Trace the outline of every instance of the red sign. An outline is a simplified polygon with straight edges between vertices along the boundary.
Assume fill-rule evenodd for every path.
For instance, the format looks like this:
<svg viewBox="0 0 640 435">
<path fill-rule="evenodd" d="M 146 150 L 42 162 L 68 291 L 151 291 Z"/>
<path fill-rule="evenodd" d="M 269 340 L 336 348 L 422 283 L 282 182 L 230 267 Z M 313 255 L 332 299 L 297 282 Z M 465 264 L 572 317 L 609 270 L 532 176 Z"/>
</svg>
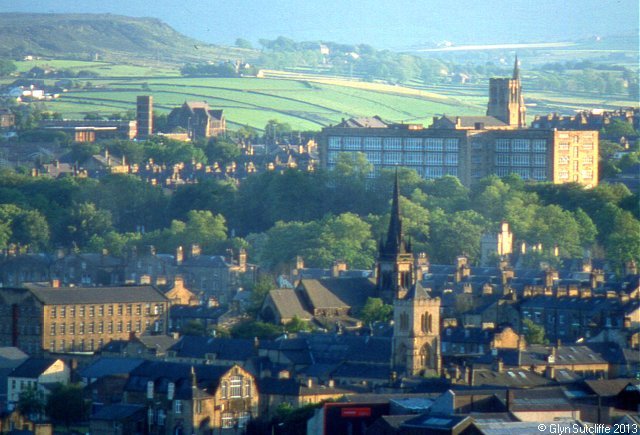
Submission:
<svg viewBox="0 0 640 435">
<path fill-rule="evenodd" d="M 342 408 L 341 411 L 341 417 L 370 417 L 371 415 L 371 408 L 367 407 L 362 407 L 358 408 Z"/>
</svg>

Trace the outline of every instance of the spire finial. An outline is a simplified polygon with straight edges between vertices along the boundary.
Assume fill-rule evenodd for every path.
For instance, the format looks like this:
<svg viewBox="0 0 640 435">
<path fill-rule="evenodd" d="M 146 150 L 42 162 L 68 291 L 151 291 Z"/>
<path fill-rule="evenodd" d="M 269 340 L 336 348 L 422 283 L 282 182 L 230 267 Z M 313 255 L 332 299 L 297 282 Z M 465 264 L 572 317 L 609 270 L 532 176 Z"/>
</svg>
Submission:
<svg viewBox="0 0 640 435">
<path fill-rule="evenodd" d="M 517 54 L 516 53 L 514 65 L 513 76 L 512 78 L 515 80 L 520 80 L 520 76 L 519 63 Z"/>
</svg>

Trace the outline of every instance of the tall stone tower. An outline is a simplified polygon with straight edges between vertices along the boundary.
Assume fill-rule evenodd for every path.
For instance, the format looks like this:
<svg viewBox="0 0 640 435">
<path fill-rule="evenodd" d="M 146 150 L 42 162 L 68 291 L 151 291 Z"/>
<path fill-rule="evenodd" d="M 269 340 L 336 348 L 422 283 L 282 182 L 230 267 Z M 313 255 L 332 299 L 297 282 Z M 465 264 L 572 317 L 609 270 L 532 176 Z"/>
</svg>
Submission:
<svg viewBox="0 0 640 435">
<path fill-rule="evenodd" d="M 526 110 L 523 98 L 518 60 L 516 56 L 512 78 L 490 78 L 490 91 L 487 115 L 495 117 L 511 126 L 521 128 L 526 127 Z"/>
<path fill-rule="evenodd" d="M 440 298 L 430 298 L 428 293 L 417 280 L 414 264 L 415 260 L 410 244 L 405 242 L 400 214 L 398 177 L 396 172 L 390 222 L 386 242 L 381 241 L 379 255 L 376 267 L 377 279 L 377 286 L 380 296 L 387 301 L 393 301 L 394 313 L 394 330 L 392 342 L 392 369 L 410 376 L 417 375 L 427 372 L 439 374 L 441 365 L 440 342 Z"/>
<path fill-rule="evenodd" d="M 136 113 L 137 129 L 137 134 L 136 138 L 139 140 L 145 140 L 152 135 L 153 129 L 153 96 L 138 96 L 137 99 Z"/>
<path fill-rule="evenodd" d="M 390 221 L 386 241 L 380 240 L 378 260 L 376 266 L 377 290 L 380 297 L 388 302 L 392 301 L 397 298 L 403 298 L 411 287 L 414 281 L 414 260 L 410 244 L 405 243 L 400 215 L 398 175 L 396 171 Z"/>
<path fill-rule="evenodd" d="M 394 329 L 392 341 L 392 368 L 409 376 L 418 375 L 428 373 L 439 375 L 441 371 L 440 330 L 440 310 L 441 302 L 439 298 L 431 298 L 426 290 L 417 281 L 404 298 L 394 300 Z"/>
</svg>

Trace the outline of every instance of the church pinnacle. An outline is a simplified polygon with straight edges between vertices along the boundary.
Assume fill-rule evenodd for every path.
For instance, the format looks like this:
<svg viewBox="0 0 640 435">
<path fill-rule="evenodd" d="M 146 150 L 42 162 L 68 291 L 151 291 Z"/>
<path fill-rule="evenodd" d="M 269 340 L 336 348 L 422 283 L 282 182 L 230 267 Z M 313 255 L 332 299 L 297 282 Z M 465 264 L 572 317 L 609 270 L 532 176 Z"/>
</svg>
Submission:
<svg viewBox="0 0 640 435">
<path fill-rule="evenodd" d="M 386 243 L 380 253 L 382 255 L 393 255 L 409 253 L 406 246 L 402 229 L 402 224 L 401 220 L 399 198 L 400 198 L 399 187 L 398 173 L 396 169 L 392 202 L 391 213 Z"/>
</svg>

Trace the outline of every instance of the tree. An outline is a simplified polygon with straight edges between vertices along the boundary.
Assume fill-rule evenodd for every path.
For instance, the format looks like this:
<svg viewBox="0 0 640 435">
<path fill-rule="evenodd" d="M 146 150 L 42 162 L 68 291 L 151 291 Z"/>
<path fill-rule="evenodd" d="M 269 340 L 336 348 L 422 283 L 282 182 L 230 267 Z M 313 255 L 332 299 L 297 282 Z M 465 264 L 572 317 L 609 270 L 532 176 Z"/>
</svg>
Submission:
<svg viewBox="0 0 640 435">
<path fill-rule="evenodd" d="M 102 236 L 112 229 L 112 225 L 111 214 L 107 211 L 98 209 L 95 204 L 87 202 L 74 206 L 70 212 L 67 230 L 68 237 L 66 241 L 70 245 L 74 244 L 80 247 L 85 246 L 93 236 Z"/>
<path fill-rule="evenodd" d="M 272 339 L 279 335 L 283 332 L 282 327 L 273 324 L 256 321 L 249 321 L 240 323 L 232 327 L 230 332 L 232 337 L 235 338 L 251 339 L 255 338 L 264 339 Z"/>
<path fill-rule="evenodd" d="M 30 387 L 20 393 L 17 405 L 18 410 L 24 415 L 37 420 L 45 411 L 46 402 L 41 392 L 37 390 L 37 388 Z"/>
<path fill-rule="evenodd" d="M 393 308 L 390 304 L 385 304 L 382 299 L 369 297 L 361 311 L 360 316 L 363 321 L 368 324 L 375 322 L 389 322 L 393 315 Z"/>
<path fill-rule="evenodd" d="M 290 321 L 285 324 L 285 331 L 289 333 L 296 333 L 302 331 L 311 331 L 312 328 L 309 322 L 303 320 L 296 316 L 294 316 Z"/>
<path fill-rule="evenodd" d="M 273 278 L 267 275 L 261 275 L 251 289 L 251 293 L 250 306 L 249 311 L 255 314 L 259 311 L 266 297 L 271 290 L 275 288 L 275 284 Z"/>
<path fill-rule="evenodd" d="M 237 38 L 235 42 L 235 46 L 239 48 L 248 49 L 253 49 L 252 43 L 247 40 L 242 38 Z"/>
<path fill-rule="evenodd" d="M 633 127 L 631 123 L 626 122 L 616 119 L 614 119 L 604 128 L 603 133 L 606 138 L 611 140 L 618 141 L 622 137 L 628 138 L 637 136 L 638 134 Z"/>
<path fill-rule="evenodd" d="M 525 339 L 528 344 L 546 344 L 545 331 L 544 327 L 536 324 L 530 319 L 524 319 L 522 323 L 525 331 Z"/>
<path fill-rule="evenodd" d="M 71 424 L 87 420 L 90 406 L 88 402 L 84 399 L 83 389 L 80 384 L 71 384 L 67 385 L 57 384 L 53 386 L 47 401 L 46 408 L 47 415 L 56 423 L 64 424 L 68 429 Z"/>
<path fill-rule="evenodd" d="M 14 73 L 19 68 L 17 68 L 15 63 L 14 63 L 8 59 L 0 59 L 0 77 L 8 76 L 10 74 Z"/>
<path fill-rule="evenodd" d="M 207 157 L 210 162 L 217 162 L 220 164 L 225 164 L 235 160 L 240 156 L 240 149 L 238 145 L 232 141 L 221 138 L 211 138 L 208 142 L 205 151 Z"/>
</svg>

